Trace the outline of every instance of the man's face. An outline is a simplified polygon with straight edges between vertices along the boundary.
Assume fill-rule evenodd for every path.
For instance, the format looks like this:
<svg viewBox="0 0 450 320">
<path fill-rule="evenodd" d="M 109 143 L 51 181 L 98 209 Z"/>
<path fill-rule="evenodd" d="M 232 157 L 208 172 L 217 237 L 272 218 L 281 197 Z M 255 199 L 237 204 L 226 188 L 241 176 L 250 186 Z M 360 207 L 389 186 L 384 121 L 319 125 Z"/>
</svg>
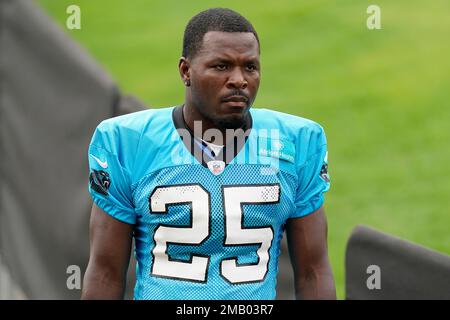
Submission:
<svg viewBox="0 0 450 320">
<path fill-rule="evenodd" d="M 190 61 L 190 95 L 193 107 L 205 118 L 209 120 L 218 128 L 237 128 L 242 126 L 248 111 L 256 97 L 260 81 L 259 45 L 253 33 L 232 32 L 221 32 L 213 31 L 205 34 L 201 48 Z"/>
</svg>

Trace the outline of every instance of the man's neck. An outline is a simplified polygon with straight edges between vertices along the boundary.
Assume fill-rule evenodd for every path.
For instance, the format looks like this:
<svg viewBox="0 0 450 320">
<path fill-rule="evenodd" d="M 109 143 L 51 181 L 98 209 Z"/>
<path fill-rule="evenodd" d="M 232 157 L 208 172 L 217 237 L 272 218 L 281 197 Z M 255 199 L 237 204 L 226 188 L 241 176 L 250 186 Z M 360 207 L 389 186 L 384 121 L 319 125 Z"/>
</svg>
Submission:
<svg viewBox="0 0 450 320">
<path fill-rule="evenodd" d="M 241 135 L 240 131 L 244 132 L 249 129 L 248 127 L 248 119 L 245 120 L 242 127 L 237 129 L 223 128 L 218 127 L 210 120 L 205 118 L 197 109 L 187 102 L 182 107 L 184 121 L 187 127 L 191 132 L 193 136 L 211 143 L 211 142 L 215 143 L 219 145 L 224 145 L 228 144 L 230 139 L 235 139 L 235 134 Z M 205 138 L 205 132 L 211 129 L 216 130 L 220 132 L 222 138 L 219 137 L 219 141 L 216 141 L 217 135 L 212 134 L 215 138 L 213 142 L 207 137 L 211 135 L 207 133 Z M 249 117 L 251 116 L 248 114 L 246 115 Z"/>
<path fill-rule="evenodd" d="M 213 146 L 209 147 L 201 139 L 211 142 L 217 145 L 223 145 L 223 147 L 219 147 L 221 150 L 217 149 L 214 153 L 213 158 L 217 156 L 217 151 L 223 161 L 227 164 L 233 159 L 234 159 L 241 149 L 243 148 L 252 129 L 252 118 L 250 112 L 247 115 L 246 121 L 241 129 L 235 130 L 230 129 L 226 131 L 227 134 L 222 138 L 226 141 L 223 141 L 219 135 L 208 132 L 205 133 L 206 137 L 202 137 L 202 131 L 199 127 L 199 123 L 195 123 L 194 130 L 191 130 L 188 126 L 183 114 L 184 110 L 184 105 L 180 105 L 173 110 L 173 119 L 176 130 L 182 129 L 180 134 L 183 141 L 186 146 L 197 159 L 200 162 L 206 167 L 207 165 L 201 155 L 199 158 L 194 150 L 200 150 L 200 156 L 205 149 L 201 147 L 204 146 L 208 150 L 212 150 L 218 148 Z M 188 130 L 187 134 L 189 139 L 185 139 L 186 130 Z M 195 136 L 193 131 L 197 131 Z M 211 140 L 207 138 L 211 136 Z"/>
<path fill-rule="evenodd" d="M 198 134 L 198 130 L 194 130 L 195 128 L 195 122 L 199 121 L 200 123 L 201 121 L 201 134 L 198 138 L 202 139 L 205 132 L 206 131 L 210 129 L 216 129 L 222 132 L 222 134 L 225 134 L 225 129 L 215 128 L 214 124 L 210 120 L 203 117 L 203 115 L 198 112 L 196 108 L 192 107 L 189 103 L 185 103 L 183 106 L 183 115 L 185 122 L 187 126 L 193 133 Z"/>
</svg>

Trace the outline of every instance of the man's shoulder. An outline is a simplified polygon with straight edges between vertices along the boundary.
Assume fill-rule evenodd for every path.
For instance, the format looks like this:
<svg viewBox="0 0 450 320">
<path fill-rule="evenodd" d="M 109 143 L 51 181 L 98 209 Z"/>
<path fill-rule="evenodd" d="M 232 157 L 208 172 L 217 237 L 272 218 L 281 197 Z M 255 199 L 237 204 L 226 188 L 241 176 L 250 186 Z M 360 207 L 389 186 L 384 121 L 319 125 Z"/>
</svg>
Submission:
<svg viewBox="0 0 450 320">
<path fill-rule="evenodd" d="M 165 130 L 167 123 L 170 123 L 172 114 L 173 107 L 168 108 L 154 109 L 149 109 L 132 113 L 111 118 L 102 121 L 97 127 L 90 144 L 96 145 L 116 154 L 123 150 L 135 150 L 143 134 L 148 133 L 147 136 L 158 137 L 158 130 Z"/>
<path fill-rule="evenodd" d="M 286 135 L 291 136 L 310 134 L 323 134 L 323 127 L 318 123 L 312 120 L 306 118 L 291 114 L 264 108 L 256 108 L 252 110 L 252 115 L 254 126 L 263 129 L 277 129 Z"/>
<path fill-rule="evenodd" d="M 269 135 L 271 138 L 275 134 L 280 140 L 291 143 L 291 150 L 295 150 L 295 160 L 298 167 L 302 167 L 312 156 L 326 149 L 327 141 L 324 130 L 321 125 L 314 121 L 309 119 L 294 115 L 268 109 L 256 109 L 252 111 L 252 117 L 254 121 L 254 128 L 258 128 L 258 135 Z M 275 129 L 275 133 L 270 131 Z M 282 145 L 286 145 L 284 142 Z"/>
<path fill-rule="evenodd" d="M 173 107 L 167 107 L 169 108 L 152 109 L 148 109 L 119 116 L 111 118 L 104 120 L 98 125 L 97 129 L 101 130 L 105 132 L 116 133 L 140 132 L 147 127 L 153 122 L 161 121 L 165 118 L 170 118 Z"/>
</svg>

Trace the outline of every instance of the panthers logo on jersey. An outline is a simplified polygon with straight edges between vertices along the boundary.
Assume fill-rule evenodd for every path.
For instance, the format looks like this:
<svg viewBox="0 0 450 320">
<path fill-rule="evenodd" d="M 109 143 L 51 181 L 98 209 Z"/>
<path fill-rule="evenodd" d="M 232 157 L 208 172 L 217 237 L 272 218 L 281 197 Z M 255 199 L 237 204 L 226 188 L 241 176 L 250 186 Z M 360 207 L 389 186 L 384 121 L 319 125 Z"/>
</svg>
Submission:
<svg viewBox="0 0 450 320">
<path fill-rule="evenodd" d="M 110 177 L 108 173 L 104 171 L 100 170 L 98 170 L 92 169 L 94 170 L 90 173 L 90 177 L 89 177 L 91 188 L 97 192 L 104 195 L 108 195 L 108 191 L 110 184 Z"/>
</svg>

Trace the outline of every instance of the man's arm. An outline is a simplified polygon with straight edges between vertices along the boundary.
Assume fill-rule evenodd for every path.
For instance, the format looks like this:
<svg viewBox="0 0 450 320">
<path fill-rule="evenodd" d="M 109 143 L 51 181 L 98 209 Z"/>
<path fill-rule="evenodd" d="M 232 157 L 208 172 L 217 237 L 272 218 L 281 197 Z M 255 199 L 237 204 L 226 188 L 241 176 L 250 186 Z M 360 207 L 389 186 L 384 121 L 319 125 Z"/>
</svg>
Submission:
<svg viewBox="0 0 450 320">
<path fill-rule="evenodd" d="M 81 299 L 123 299 L 126 280 L 126 275 L 129 263 L 132 240 L 132 235 L 133 225 L 127 224 L 115 219 L 106 213 L 100 208 L 94 204 L 91 211 L 90 230 L 90 256 L 89 263 L 84 278 Z"/>
<path fill-rule="evenodd" d="M 336 293 L 332 271 L 328 258 L 327 245 L 327 223 L 325 213 L 322 207 L 313 213 L 301 218 L 288 219 L 286 229 L 290 257 L 294 272 L 295 292 L 297 299 L 336 299 Z"/>
</svg>

